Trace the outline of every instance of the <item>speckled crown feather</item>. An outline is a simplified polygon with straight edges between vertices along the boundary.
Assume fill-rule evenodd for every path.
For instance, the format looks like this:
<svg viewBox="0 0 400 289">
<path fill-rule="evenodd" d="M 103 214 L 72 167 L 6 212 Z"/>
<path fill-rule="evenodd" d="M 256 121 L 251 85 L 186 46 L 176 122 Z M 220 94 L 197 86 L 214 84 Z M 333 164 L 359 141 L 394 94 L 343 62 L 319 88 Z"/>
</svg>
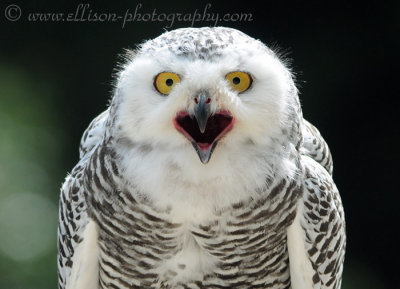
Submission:
<svg viewBox="0 0 400 289">
<path fill-rule="evenodd" d="M 220 57 L 225 49 L 229 48 L 233 49 L 238 46 L 249 45 L 260 49 L 269 51 L 267 47 L 259 41 L 250 37 L 242 32 L 232 28 L 222 27 L 205 27 L 201 28 L 182 28 L 167 32 L 152 40 L 145 42 L 140 48 L 138 52 L 141 54 L 153 54 L 158 52 L 167 48 L 171 52 L 178 56 L 208 60 Z"/>
</svg>

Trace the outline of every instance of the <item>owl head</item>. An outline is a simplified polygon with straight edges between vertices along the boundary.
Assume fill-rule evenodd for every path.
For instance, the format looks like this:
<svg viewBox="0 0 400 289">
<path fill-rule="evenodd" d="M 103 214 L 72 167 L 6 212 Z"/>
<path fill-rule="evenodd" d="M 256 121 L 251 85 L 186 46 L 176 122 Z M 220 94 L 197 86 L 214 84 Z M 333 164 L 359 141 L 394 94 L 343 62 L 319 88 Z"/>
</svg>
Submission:
<svg viewBox="0 0 400 289">
<path fill-rule="evenodd" d="M 115 93 L 111 108 L 115 117 L 113 121 L 114 135 L 118 138 L 129 139 L 129 143 L 147 145 L 180 157 L 182 161 L 192 161 L 195 157 L 200 165 L 212 163 L 214 159 L 225 158 L 229 155 L 239 154 L 247 148 L 265 148 L 273 144 L 284 147 L 294 136 L 295 125 L 299 120 L 299 109 L 296 89 L 290 72 L 273 51 L 260 42 L 235 29 L 220 27 L 206 28 L 187 28 L 170 31 L 144 43 L 135 51 L 131 52 L 118 77 Z"/>
</svg>

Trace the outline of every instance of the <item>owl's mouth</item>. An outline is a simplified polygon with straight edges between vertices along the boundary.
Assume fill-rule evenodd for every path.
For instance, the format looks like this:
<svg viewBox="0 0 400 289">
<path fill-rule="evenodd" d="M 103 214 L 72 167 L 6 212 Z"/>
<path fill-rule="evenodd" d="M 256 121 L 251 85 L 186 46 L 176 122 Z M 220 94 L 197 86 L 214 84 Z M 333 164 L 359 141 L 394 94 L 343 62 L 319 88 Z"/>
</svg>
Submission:
<svg viewBox="0 0 400 289">
<path fill-rule="evenodd" d="M 223 136 L 233 128 L 235 120 L 230 112 L 226 110 L 221 110 L 208 118 L 204 132 L 202 133 L 195 115 L 194 117 L 183 111 L 178 113 L 174 121 L 175 128 L 185 136 L 190 141 L 197 152 L 202 162 L 207 164 L 217 143 Z"/>
</svg>

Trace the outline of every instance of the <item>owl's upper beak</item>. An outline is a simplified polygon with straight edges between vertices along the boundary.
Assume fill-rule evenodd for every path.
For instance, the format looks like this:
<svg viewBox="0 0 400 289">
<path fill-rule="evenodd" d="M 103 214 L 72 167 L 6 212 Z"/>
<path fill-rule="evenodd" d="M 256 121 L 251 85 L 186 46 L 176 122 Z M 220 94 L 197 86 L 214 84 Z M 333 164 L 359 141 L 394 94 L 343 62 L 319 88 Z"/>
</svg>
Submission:
<svg viewBox="0 0 400 289">
<path fill-rule="evenodd" d="M 211 103 L 211 99 L 208 95 L 208 94 L 204 92 L 200 92 L 198 96 L 194 98 L 195 104 L 194 115 L 196 119 L 201 133 L 204 133 L 206 129 L 207 123 L 208 120 L 211 114 L 210 103 Z"/>
<path fill-rule="evenodd" d="M 215 148 L 218 142 L 226 133 L 232 129 L 235 122 L 234 118 L 230 112 L 226 110 L 220 110 L 213 114 L 212 114 L 210 106 L 212 100 L 206 92 L 200 92 L 194 99 L 195 105 L 193 117 L 187 112 L 183 111 L 179 112 L 174 120 L 175 128 L 180 132 L 191 142 L 197 153 L 202 163 L 204 164 L 208 163 Z"/>
</svg>

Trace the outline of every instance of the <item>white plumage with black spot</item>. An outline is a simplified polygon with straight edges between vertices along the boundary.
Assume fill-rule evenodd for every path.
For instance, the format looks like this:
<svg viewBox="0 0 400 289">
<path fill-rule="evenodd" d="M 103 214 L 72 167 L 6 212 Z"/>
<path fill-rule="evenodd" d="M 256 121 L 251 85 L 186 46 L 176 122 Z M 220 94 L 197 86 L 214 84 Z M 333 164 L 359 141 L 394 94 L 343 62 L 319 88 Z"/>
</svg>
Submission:
<svg viewBox="0 0 400 289">
<path fill-rule="evenodd" d="M 80 148 L 80 160 L 66 179 L 61 191 L 58 242 L 59 289 L 154 288 L 340 288 L 346 239 L 343 209 L 338 191 L 332 179 L 332 161 L 328 147 L 316 128 L 303 119 L 297 91 L 290 71 L 274 52 L 258 41 L 234 29 L 218 27 L 214 28 L 186 28 L 167 32 L 128 53 L 126 62 L 118 76 L 112 100 L 108 109 L 92 121 L 83 136 Z"/>
</svg>

